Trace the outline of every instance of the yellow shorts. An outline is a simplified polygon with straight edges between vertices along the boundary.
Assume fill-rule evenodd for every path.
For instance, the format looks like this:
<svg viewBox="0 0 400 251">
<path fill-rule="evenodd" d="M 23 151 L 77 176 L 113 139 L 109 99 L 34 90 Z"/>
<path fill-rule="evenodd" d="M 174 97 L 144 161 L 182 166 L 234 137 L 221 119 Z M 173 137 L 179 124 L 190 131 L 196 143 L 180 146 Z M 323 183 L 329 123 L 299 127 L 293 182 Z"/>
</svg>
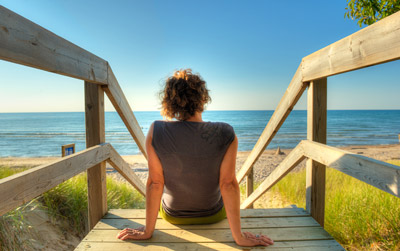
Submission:
<svg viewBox="0 0 400 251">
<path fill-rule="evenodd" d="M 216 214 L 209 216 L 202 217 L 184 218 L 180 218 L 171 216 L 167 214 L 164 210 L 162 206 L 162 203 L 160 203 L 160 209 L 159 213 L 160 217 L 172 224 L 182 224 L 187 225 L 192 224 L 196 225 L 201 224 L 209 224 L 216 223 L 226 218 L 226 213 L 224 205 L 221 210 L 219 210 Z"/>
</svg>

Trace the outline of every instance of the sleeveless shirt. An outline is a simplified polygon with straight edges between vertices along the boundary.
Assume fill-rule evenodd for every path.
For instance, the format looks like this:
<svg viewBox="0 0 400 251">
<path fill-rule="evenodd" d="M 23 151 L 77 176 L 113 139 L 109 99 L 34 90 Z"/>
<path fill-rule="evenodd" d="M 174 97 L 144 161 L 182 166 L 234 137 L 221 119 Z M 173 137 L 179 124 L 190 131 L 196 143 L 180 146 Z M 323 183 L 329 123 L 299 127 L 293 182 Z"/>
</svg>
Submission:
<svg viewBox="0 0 400 251">
<path fill-rule="evenodd" d="M 229 124 L 220 122 L 160 121 L 154 121 L 152 144 L 161 162 L 164 176 L 164 191 L 162 197 L 162 207 L 168 215 L 175 217 L 203 217 L 213 215 L 223 208 L 223 202 L 219 186 L 220 166 L 227 149 L 235 138 L 235 134 L 233 128 Z"/>
</svg>

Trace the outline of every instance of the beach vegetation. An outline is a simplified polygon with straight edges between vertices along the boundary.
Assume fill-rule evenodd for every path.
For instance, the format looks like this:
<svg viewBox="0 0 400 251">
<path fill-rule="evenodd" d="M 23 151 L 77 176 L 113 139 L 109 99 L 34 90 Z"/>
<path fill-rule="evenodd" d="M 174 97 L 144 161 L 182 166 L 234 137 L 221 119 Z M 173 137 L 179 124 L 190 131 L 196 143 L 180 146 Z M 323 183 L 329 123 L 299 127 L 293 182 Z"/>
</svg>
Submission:
<svg viewBox="0 0 400 251">
<path fill-rule="evenodd" d="M 400 10 L 400 1 L 396 0 L 348 0 L 346 10 L 345 17 L 352 19 L 356 19 L 359 26 L 362 27 L 362 25 L 370 25 L 396 12 Z"/>
<path fill-rule="evenodd" d="M 45 210 L 51 217 L 53 224 L 61 228 L 69 228 L 63 230 L 82 238 L 87 232 L 87 180 L 86 173 L 82 173 L 64 182 L 28 203 L 11 211 L 0 217 L 0 250 L 28 250 L 32 246 L 30 242 L 34 240 L 34 232 L 32 228 L 32 224 L 27 220 L 25 216 L 28 211 L 35 210 Z M 119 181 L 107 175 L 107 201 L 109 209 L 116 208 L 144 208 L 145 204 L 145 198 L 138 192 L 128 183 L 124 181 Z M 29 168 L 13 168 L 0 166 L 0 178 L 3 178 L 28 169 Z M 68 222 L 64 227 L 62 224 L 56 224 L 61 221 Z M 21 238 L 21 236 L 31 236 L 27 238 Z"/>
<path fill-rule="evenodd" d="M 342 245 L 348 250 L 400 250 L 400 209 L 399 205 L 400 199 L 394 196 L 334 169 L 327 167 L 326 178 L 325 221 L 325 229 Z M 306 173 L 304 168 L 302 171 L 290 173 L 273 187 L 272 191 L 279 192 L 282 197 L 301 208 L 305 208 L 306 186 Z M 389 161 L 389 162 L 400 166 L 400 161 Z"/>
</svg>

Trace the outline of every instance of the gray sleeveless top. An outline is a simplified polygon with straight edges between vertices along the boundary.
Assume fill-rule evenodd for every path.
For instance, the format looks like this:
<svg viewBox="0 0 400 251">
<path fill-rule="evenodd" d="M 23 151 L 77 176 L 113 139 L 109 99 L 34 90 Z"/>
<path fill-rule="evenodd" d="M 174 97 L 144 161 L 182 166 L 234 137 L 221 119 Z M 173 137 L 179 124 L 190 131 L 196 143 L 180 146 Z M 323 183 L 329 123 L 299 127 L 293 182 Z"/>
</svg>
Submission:
<svg viewBox="0 0 400 251">
<path fill-rule="evenodd" d="M 223 207 L 223 203 L 219 187 L 219 178 L 220 166 L 227 149 L 236 136 L 233 129 L 229 124 L 217 122 L 163 121 L 155 121 L 152 142 L 152 144 L 161 162 L 164 176 L 164 190 L 162 198 L 162 207 L 168 215 L 175 217 L 203 217 L 212 215 L 216 213 Z"/>
</svg>

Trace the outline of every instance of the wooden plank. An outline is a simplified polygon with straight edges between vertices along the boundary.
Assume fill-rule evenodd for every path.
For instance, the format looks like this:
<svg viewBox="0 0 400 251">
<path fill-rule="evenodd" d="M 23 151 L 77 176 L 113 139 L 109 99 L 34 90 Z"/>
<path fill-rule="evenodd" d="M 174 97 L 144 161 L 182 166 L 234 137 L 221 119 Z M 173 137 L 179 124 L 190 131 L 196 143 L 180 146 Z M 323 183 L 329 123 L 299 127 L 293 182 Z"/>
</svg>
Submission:
<svg viewBox="0 0 400 251">
<path fill-rule="evenodd" d="M 259 186 L 241 205 L 241 209 L 245 209 L 260 197 L 270 188 L 280 180 L 295 167 L 304 159 L 302 145 L 300 142 L 288 155 L 272 172 Z"/>
<path fill-rule="evenodd" d="M 254 147 L 250 154 L 241 168 L 236 177 L 237 177 L 238 182 L 241 182 L 244 177 L 248 174 L 254 164 L 271 141 L 276 134 L 279 129 L 288 116 L 299 99 L 306 88 L 308 84 L 303 84 L 302 80 L 301 65 L 300 65 L 295 74 L 290 84 L 270 119 L 268 123 Z"/>
<path fill-rule="evenodd" d="M 347 37 L 336 42 L 302 59 L 303 81 L 309 81 L 325 77 L 370 66 L 395 60 L 400 59 L 400 11 Z"/>
<path fill-rule="evenodd" d="M 395 196 L 400 198 L 400 167 L 360 155 L 322 144 L 309 141 L 304 141 L 304 147 L 303 147 L 305 156 L 325 165 L 338 170 L 344 173 L 382 190 Z"/>
<path fill-rule="evenodd" d="M 228 251 L 273 250 L 284 250 L 307 251 L 343 251 L 345 250 L 339 243 L 334 240 L 314 240 L 312 241 L 288 241 L 280 242 L 276 241 L 273 245 L 266 247 L 243 247 L 239 246 L 234 243 L 153 243 L 131 242 L 111 242 L 107 243 L 103 242 L 83 242 L 74 250 L 78 251 L 91 250 L 105 251 L 114 250 L 123 251 L 130 250 L 161 251 L 190 250 L 224 250 Z"/>
<path fill-rule="evenodd" d="M 147 155 L 145 145 L 145 137 L 137 121 L 127 100 L 113 72 L 112 71 L 111 67 L 108 67 L 108 85 L 103 87 L 103 89 L 106 93 L 111 102 L 121 118 L 137 145 L 140 150 L 147 160 Z"/>
<path fill-rule="evenodd" d="M 151 239 L 147 240 L 142 240 L 141 242 L 151 243 L 154 242 L 158 243 L 167 242 L 222 242 L 233 242 L 233 238 L 230 229 L 214 229 L 211 231 L 207 229 L 189 230 L 158 230 L 156 229 Z M 288 241 L 311 240 L 325 240 L 334 239 L 321 227 L 296 227 L 292 228 L 275 228 L 253 229 L 247 229 L 247 231 L 266 235 L 276 241 Z M 82 241 L 99 242 L 123 242 L 115 238 L 120 231 L 120 230 L 92 230 Z"/>
<path fill-rule="evenodd" d="M 294 217 L 309 216 L 310 214 L 306 212 L 303 208 L 269 208 L 267 209 L 242 209 L 240 212 L 242 218 L 250 218 L 271 217 Z M 109 218 L 108 219 L 114 218 L 119 219 L 117 218 L 138 219 L 145 219 L 146 211 L 145 209 L 110 209 L 103 219 Z"/>
<path fill-rule="evenodd" d="M 243 218 L 241 221 L 241 225 L 242 229 L 253 228 L 260 228 L 293 227 L 320 226 L 312 217 L 281 217 L 279 218 Z M 135 228 L 140 227 L 145 225 L 145 219 L 102 219 L 95 227 L 94 229 L 99 230 L 110 230 L 114 229 Z M 156 229 L 162 230 L 171 229 L 182 229 L 186 230 L 197 229 L 229 229 L 228 219 L 226 219 L 214 224 L 198 225 L 175 225 L 161 219 L 156 222 Z"/>
<path fill-rule="evenodd" d="M 103 161 L 109 158 L 109 144 L 102 144 L 85 150 L 60 159 L 51 163 L 39 166 L 17 174 L 4 178 L 0 180 L 0 215 L 2 215 L 10 210 L 23 204 L 29 201 L 54 187 L 70 178 Z"/>
<path fill-rule="evenodd" d="M 106 142 L 105 141 L 105 130 L 104 107 L 104 93 L 101 86 L 91 83 L 85 81 L 85 111 L 86 133 L 86 148 Z M 102 217 L 106 214 L 107 210 L 106 171 L 105 161 L 92 167 L 87 170 L 88 192 L 88 211 L 89 229 L 92 229 Z"/>
<path fill-rule="evenodd" d="M 110 149 L 110 158 L 108 161 L 120 174 L 144 196 L 146 195 L 146 187 L 140 179 L 130 167 L 128 163 L 121 157 L 115 149 L 111 146 Z"/>
<path fill-rule="evenodd" d="M 253 168 L 251 168 L 251 170 L 246 177 L 246 198 L 247 198 L 252 194 L 254 190 L 254 186 L 253 177 L 254 177 Z M 250 204 L 248 207 L 249 209 L 252 208 L 253 208 L 253 204 Z"/>
<path fill-rule="evenodd" d="M 308 91 L 307 125 L 307 139 L 309 140 L 326 144 L 327 126 L 327 77 L 310 82 Z M 311 216 L 322 226 L 324 226 L 325 196 L 326 166 L 308 158 L 306 165 L 306 210 L 311 213 Z"/>
<path fill-rule="evenodd" d="M 9 10 L 0 5 L 0 59 L 28 66 L 55 73 L 96 83 L 107 84 L 107 62 L 93 54 L 60 37 L 25 18 Z"/>
</svg>

